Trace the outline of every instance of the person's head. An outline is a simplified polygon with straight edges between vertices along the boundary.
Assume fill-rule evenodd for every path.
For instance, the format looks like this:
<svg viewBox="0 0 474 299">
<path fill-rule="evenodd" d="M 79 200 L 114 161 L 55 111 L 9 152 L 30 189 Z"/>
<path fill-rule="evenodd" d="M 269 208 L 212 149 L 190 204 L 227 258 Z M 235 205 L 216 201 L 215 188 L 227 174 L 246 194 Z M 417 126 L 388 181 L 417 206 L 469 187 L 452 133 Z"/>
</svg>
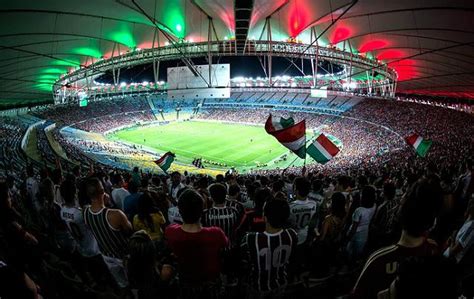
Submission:
<svg viewBox="0 0 474 299">
<path fill-rule="evenodd" d="M 133 180 L 131 181 L 130 182 L 128 186 L 128 191 L 132 194 L 133 194 L 137 193 L 139 189 L 139 185 L 135 182 Z"/>
<path fill-rule="evenodd" d="M 274 181 L 272 185 L 272 190 L 275 194 L 282 191 L 283 190 L 285 186 L 285 182 L 283 180 L 279 179 L 275 181 Z"/>
<path fill-rule="evenodd" d="M 331 198 L 331 208 L 330 206 L 331 214 L 333 215 L 340 218 L 344 218 L 346 211 L 345 206 L 346 208 L 346 197 L 340 192 L 334 192 Z"/>
<path fill-rule="evenodd" d="M 263 211 L 263 208 L 266 202 L 272 201 L 273 199 L 272 191 L 269 188 L 265 187 L 260 187 L 262 188 L 258 188 L 255 192 L 254 197 L 255 210 L 259 212 Z"/>
<path fill-rule="evenodd" d="M 217 176 L 216 174 L 216 182 L 221 183 L 225 182 L 224 181 L 224 176 L 222 174 L 218 174 Z"/>
<path fill-rule="evenodd" d="M 207 176 L 203 176 L 199 178 L 196 183 L 197 188 L 202 189 L 206 189 L 208 187 L 209 183 L 209 178 Z"/>
<path fill-rule="evenodd" d="M 75 204 L 76 194 L 77 190 L 74 181 L 68 180 L 66 180 L 61 183 L 60 188 L 60 193 L 63 199 L 67 205 L 73 205 Z"/>
<path fill-rule="evenodd" d="M 290 214 L 290 210 L 288 202 L 283 200 L 272 200 L 265 203 L 264 210 L 264 216 L 265 222 L 273 228 L 278 229 L 282 228 L 286 224 Z"/>
<path fill-rule="evenodd" d="M 88 178 L 86 185 L 86 193 L 89 199 L 92 201 L 102 200 L 105 192 L 103 186 L 101 182 L 98 178 L 94 177 L 89 179 Z"/>
<path fill-rule="evenodd" d="M 181 174 L 178 172 L 176 171 L 171 174 L 171 180 L 174 185 L 178 185 L 181 181 Z"/>
<path fill-rule="evenodd" d="M 387 200 L 393 200 L 396 194 L 396 187 L 394 183 L 392 182 L 385 182 L 383 186 L 383 192 L 384 198 Z"/>
<path fill-rule="evenodd" d="M 401 219 L 402 229 L 409 235 L 415 237 L 420 237 L 428 231 L 433 225 L 438 212 L 438 210 L 442 202 L 442 190 L 438 182 L 423 179 L 417 182 L 410 188 L 402 205 L 400 215 Z"/>
<path fill-rule="evenodd" d="M 227 194 L 227 190 L 226 186 L 220 183 L 215 183 L 210 186 L 209 187 L 209 192 L 211 197 L 215 204 L 222 204 L 225 202 Z"/>
<path fill-rule="evenodd" d="M 136 165 L 133 169 L 133 173 L 139 173 L 139 169 Z"/>
<path fill-rule="evenodd" d="M 239 185 L 235 184 L 233 184 L 229 186 L 229 190 L 228 192 L 230 197 L 234 198 L 238 197 L 239 193 L 240 193 L 240 189 Z"/>
<path fill-rule="evenodd" d="M 296 177 L 294 181 L 294 190 L 296 194 L 297 198 L 306 198 L 308 195 L 311 189 L 311 185 L 309 181 L 306 178 L 302 177 Z"/>
<path fill-rule="evenodd" d="M 374 187 L 372 186 L 364 186 L 361 193 L 361 206 L 365 208 L 371 208 L 374 206 L 376 198 L 376 191 Z"/>
<path fill-rule="evenodd" d="M 351 178 L 347 176 L 340 176 L 339 178 L 338 176 L 336 187 L 337 190 L 340 191 L 344 192 L 345 191 L 349 188 L 351 180 Z"/>
<path fill-rule="evenodd" d="M 323 185 L 321 180 L 317 179 L 313 179 L 312 182 L 312 190 L 313 192 L 320 193 L 322 191 Z"/>
<path fill-rule="evenodd" d="M 111 181 L 114 186 L 122 187 L 123 183 L 123 178 L 121 174 L 117 173 L 111 176 Z"/>
<path fill-rule="evenodd" d="M 359 188 L 363 188 L 365 186 L 369 184 L 367 177 L 363 175 L 362 175 L 357 178 L 357 184 Z"/>
<path fill-rule="evenodd" d="M 146 215 L 152 213 L 154 208 L 153 199 L 150 194 L 149 192 L 145 192 L 139 196 L 137 202 L 137 211 L 139 215 Z"/>
<path fill-rule="evenodd" d="M 181 216 L 185 224 L 194 224 L 199 223 L 203 210 L 203 199 L 200 194 L 195 191 L 191 189 L 184 190 L 179 196 L 178 203 L 178 208 Z"/>
<path fill-rule="evenodd" d="M 138 284 L 145 284 L 153 280 L 153 274 L 156 264 L 156 249 L 155 244 L 145 230 L 141 230 L 134 233 L 129 239 L 128 246 L 129 257 L 127 261 L 127 267 L 128 275 L 132 285 L 136 286 Z"/>
</svg>

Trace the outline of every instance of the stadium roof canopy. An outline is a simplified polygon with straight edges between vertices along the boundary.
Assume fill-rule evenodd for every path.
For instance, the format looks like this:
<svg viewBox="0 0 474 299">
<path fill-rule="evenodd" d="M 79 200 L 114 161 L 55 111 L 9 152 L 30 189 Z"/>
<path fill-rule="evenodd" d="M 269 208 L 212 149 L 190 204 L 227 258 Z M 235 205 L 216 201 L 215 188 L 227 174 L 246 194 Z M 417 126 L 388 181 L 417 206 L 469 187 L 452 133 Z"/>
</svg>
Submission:
<svg viewBox="0 0 474 299">
<path fill-rule="evenodd" d="M 218 39 L 267 39 L 265 25 L 269 19 L 273 40 L 282 41 L 292 37 L 309 44 L 311 28 L 320 36 L 319 45 L 333 45 L 346 48 L 350 45 L 351 50 L 389 63 L 399 74 L 398 92 L 474 98 L 474 0 L 360 0 L 355 2 L 346 0 L 127 0 L 0 0 L 0 105 L 7 103 L 21 104 L 28 102 L 35 103 L 52 99 L 51 86 L 62 75 L 73 69 L 90 64 L 100 58 L 108 58 L 113 52 L 117 53 L 166 44 L 167 40 L 161 30 L 167 32 L 175 38 L 195 42 L 207 40 L 209 20 Z M 156 23 L 160 27 L 161 31 L 156 31 Z"/>
</svg>

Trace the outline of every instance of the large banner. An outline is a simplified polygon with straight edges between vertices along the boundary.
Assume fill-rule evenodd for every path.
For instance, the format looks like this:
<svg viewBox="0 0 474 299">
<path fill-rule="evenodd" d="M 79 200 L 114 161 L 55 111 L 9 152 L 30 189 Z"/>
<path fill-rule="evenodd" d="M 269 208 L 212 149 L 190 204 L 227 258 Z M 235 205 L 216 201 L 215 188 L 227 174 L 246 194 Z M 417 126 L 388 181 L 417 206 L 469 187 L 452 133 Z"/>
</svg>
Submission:
<svg viewBox="0 0 474 299">
<path fill-rule="evenodd" d="M 208 88 L 209 74 L 209 68 L 211 71 L 211 75 L 212 87 L 230 87 L 230 64 L 216 64 L 209 67 L 209 65 L 196 65 L 196 70 L 201 76 L 193 74 L 193 73 L 187 66 L 168 68 L 167 71 L 167 76 L 168 90 L 203 88 Z"/>
</svg>

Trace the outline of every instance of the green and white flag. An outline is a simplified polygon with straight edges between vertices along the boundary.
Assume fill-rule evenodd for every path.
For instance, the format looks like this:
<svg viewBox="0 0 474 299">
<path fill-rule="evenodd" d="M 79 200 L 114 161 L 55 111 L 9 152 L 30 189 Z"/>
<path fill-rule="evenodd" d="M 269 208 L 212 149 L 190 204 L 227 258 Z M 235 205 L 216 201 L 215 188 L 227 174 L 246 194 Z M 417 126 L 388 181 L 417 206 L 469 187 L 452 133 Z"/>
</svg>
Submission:
<svg viewBox="0 0 474 299">
<path fill-rule="evenodd" d="M 175 154 L 170 152 L 167 152 L 159 159 L 154 162 L 166 173 L 169 168 L 174 160 L 175 156 Z"/>
<path fill-rule="evenodd" d="M 324 164 L 331 160 L 335 156 L 339 153 L 340 149 L 330 140 L 322 133 L 321 133 L 311 145 L 309 145 L 306 151 L 309 156 L 310 156 L 319 163 Z"/>
<path fill-rule="evenodd" d="M 432 144 L 432 141 L 427 139 L 422 138 L 422 137 L 415 133 L 405 138 L 406 142 L 414 148 L 417 154 L 421 157 L 425 157 Z"/>
</svg>

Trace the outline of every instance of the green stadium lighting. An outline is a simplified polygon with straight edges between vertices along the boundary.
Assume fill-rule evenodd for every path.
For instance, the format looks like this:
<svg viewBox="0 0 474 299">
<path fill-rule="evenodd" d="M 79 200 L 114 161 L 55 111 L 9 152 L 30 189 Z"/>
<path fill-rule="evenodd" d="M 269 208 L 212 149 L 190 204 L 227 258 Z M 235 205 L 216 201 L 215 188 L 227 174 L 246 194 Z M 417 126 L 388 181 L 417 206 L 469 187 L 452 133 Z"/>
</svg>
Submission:
<svg viewBox="0 0 474 299">
<path fill-rule="evenodd" d="M 79 47 L 81 48 L 76 48 L 71 51 L 75 54 L 83 55 L 86 56 L 90 56 L 96 58 L 100 58 L 102 55 L 102 53 L 97 49 L 90 47 Z"/>
<path fill-rule="evenodd" d="M 182 28 L 181 24 L 177 24 L 176 26 L 176 30 L 179 32 L 183 31 L 182 30 Z"/>
</svg>

